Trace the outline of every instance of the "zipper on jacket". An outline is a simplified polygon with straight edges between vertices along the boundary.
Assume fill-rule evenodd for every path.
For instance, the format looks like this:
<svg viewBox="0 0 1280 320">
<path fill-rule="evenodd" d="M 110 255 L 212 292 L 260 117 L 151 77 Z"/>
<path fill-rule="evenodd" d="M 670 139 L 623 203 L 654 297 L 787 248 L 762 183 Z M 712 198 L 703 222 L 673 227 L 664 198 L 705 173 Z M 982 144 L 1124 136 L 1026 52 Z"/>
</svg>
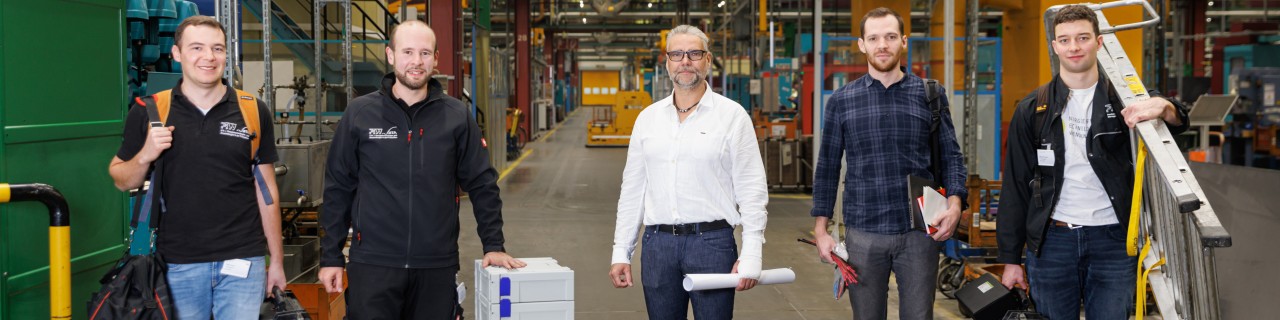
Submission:
<svg viewBox="0 0 1280 320">
<path fill-rule="evenodd" d="M 409 197 L 408 224 L 410 232 L 406 234 L 406 251 L 404 268 L 409 268 L 412 257 L 413 231 L 414 203 L 415 201 L 413 196 L 415 193 L 413 180 L 415 168 L 413 164 L 415 159 L 414 154 L 414 147 L 411 143 L 407 143 L 409 158 Z M 411 138 L 413 120 L 426 106 L 440 99 L 436 97 L 425 102 L 411 114 L 407 111 L 402 113 L 406 116 L 406 130 Z"/>
<path fill-rule="evenodd" d="M 1052 214 L 1056 207 L 1058 199 L 1057 196 L 1061 189 L 1056 178 L 1051 181 L 1041 180 L 1041 190 L 1033 190 L 1039 194 L 1045 186 L 1044 183 L 1049 182 L 1052 187 L 1054 192 L 1048 193 L 1048 206 L 1040 209 L 1045 210 L 1047 216 L 1040 237 L 1039 243 L 1035 243 L 1033 253 L 1040 256 L 1048 231 L 1052 224 Z M 1061 124 L 1061 118 L 1062 111 L 1060 110 L 1054 114 L 1052 118 L 1046 119 L 1047 123 L 1045 125 L 1050 127 L 1049 136 L 1041 138 L 1045 141 L 1051 141 L 1055 136 L 1052 129 L 1054 120 L 1059 122 L 1059 127 L 1064 128 Z M 1051 168 L 1055 174 L 1059 165 L 1065 165 L 1065 161 L 1062 163 L 1057 163 Z M 1064 138 L 1060 143 L 1065 149 L 1065 131 Z M 1041 174 L 1041 179 L 1047 179 L 1048 174 Z M 1054 150 L 1054 157 L 1057 158 L 1057 152 Z M 1036 170 L 1043 170 L 1038 168 Z"/>
<path fill-rule="evenodd" d="M 361 221 L 363 214 L 360 209 L 360 201 L 358 197 L 353 201 L 353 207 L 352 212 L 354 212 L 355 217 L 354 222 L 352 227 L 354 234 L 354 245 L 358 245 L 362 243 Z"/>
<path fill-rule="evenodd" d="M 405 126 L 407 134 L 406 148 L 408 148 L 409 192 L 409 202 L 407 214 L 407 225 L 411 231 L 407 233 L 406 237 L 405 258 L 404 268 L 409 268 L 412 257 L 413 231 L 414 200 L 413 195 L 415 194 L 413 181 L 414 173 L 414 147 L 411 141 L 413 120 L 419 112 L 427 106 L 440 99 L 438 96 L 421 103 L 423 104 L 411 113 L 407 110 L 402 109 L 400 113 L 405 116 Z M 384 94 L 384 98 L 390 99 L 394 102 L 394 97 Z M 420 134 L 419 139 L 423 139 Z"/>
<path fill-rule="evenodd" d="M 408 231 L 406 237 L 406 251 L 404 268 L 409 268 L 410 264 L 412 248 L 413 222 L 413 203 L 414 185 L 413 181 L 414 173 L 413 163 L 414 157 L 412 144 L 407 142 L 406 147 L 408 148 L 409 178 L 409 209 L 406 213 L 408 217 Z M 411 116 L 405 111 L 406 123 L 406 127 L 410 142 L 412 134 L 411 126 L 413 121 Z"/>
</svg>

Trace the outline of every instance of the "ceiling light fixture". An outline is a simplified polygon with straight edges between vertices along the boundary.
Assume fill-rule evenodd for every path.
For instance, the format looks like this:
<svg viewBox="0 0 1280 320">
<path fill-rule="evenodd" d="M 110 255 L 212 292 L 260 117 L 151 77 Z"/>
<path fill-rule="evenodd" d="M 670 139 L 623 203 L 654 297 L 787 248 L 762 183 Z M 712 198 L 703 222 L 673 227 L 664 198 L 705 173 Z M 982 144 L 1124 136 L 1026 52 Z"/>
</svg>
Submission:
<svg viewBox="0 0 1280 320">
<path fill-rule="evenodd" d="M 725 1 L 721 0 L 717 6 L 718 7 L 723 7 L 725 5 Z"/>
</svg>

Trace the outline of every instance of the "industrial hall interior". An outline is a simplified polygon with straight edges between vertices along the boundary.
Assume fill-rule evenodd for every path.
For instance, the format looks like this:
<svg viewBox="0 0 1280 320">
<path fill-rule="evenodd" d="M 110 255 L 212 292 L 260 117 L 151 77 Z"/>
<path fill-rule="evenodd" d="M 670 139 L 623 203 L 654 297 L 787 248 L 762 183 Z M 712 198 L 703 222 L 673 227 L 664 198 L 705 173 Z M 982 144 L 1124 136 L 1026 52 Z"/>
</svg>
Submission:
<svg viewBox="0 0 1280 320">
<path fill-rule="evenodd" d="M 1280 228 L 1280 0 L 0 0 L 0 319 L 585 319 L 1274 319 L 1280 312 L 1280 252 L 1262 238 Z"/>
</svg>

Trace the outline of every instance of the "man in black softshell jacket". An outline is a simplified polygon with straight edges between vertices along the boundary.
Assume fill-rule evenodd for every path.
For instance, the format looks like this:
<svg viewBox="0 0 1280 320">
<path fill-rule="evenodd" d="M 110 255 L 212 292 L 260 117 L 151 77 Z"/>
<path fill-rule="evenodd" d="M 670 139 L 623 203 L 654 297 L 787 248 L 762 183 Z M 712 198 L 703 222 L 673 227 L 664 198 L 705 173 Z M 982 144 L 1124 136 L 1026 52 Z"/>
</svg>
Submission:
<svg viewBox="0 0 1280 320">
<path fill-rule="evenodd" d="M 347 108 L 335 132 L 328 159 L 321 222 L 326 232 L 322 242 L 320 280 L 329 292 L 341 292 L 344 267 L 350 284 L 346 293 L 349 319 L 453 319 L 458 299 L 454 281 L 458 270 L 459 204 L 461 191 L 469 193 L 485 254 L 482 263 L 509 268 L 524 267 L 524 263 L 505 253 L 497 172 L 491 167 L 480 129 L 466 104 L 444 94 L 440 83 L 430 77 L 437 60 L 435 33 L 424 23 L 413 19 L 396 27 L 386 51 L 388 62 L 394 65 L 395 72 L 384 77 L 381 90 L 352 100 Z M 351 235 L 350 263 L 344 261 L 342 250 Z"/>
</svg>

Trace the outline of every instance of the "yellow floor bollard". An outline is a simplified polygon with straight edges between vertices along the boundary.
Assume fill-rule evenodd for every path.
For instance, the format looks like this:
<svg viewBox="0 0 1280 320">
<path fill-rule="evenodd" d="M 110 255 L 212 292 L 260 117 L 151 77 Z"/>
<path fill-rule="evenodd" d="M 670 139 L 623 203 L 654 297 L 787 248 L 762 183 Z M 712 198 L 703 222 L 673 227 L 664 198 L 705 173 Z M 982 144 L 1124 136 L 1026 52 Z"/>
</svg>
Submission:
<svg viewBox="0 0 1280 320">
<path fill-rule="evenodd" d="M 70 233 L 69 210 L 66 200 L 61 193 L 51 186 L 44 184 L 25 184 L 11 185 L 7 183 L 0 183 L 0 203 L 28 201 L 38 201 L 46 205 L 49 211 L 50 221 L 49 229 L 50 277 L 50 319 L 71 319 L 70 241 Z"/>
</svg>

